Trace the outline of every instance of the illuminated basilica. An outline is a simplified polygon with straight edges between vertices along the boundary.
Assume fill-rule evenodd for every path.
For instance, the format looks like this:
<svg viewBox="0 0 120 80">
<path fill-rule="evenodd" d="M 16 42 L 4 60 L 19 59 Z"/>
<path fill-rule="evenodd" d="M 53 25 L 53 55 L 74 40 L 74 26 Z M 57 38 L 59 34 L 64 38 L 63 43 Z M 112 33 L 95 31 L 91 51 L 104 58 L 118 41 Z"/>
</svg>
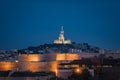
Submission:
<svg viewBox="0 0 120 80">
<path fill-rule="evenodd" d="M 71 41 L 69 40 L 65 40 L 64 37 L 64 32 L 63 27 L 62 25 L 59 37 L 57 40 L 54 40 L 54 44 L 71 44 Z"/>
</svg>

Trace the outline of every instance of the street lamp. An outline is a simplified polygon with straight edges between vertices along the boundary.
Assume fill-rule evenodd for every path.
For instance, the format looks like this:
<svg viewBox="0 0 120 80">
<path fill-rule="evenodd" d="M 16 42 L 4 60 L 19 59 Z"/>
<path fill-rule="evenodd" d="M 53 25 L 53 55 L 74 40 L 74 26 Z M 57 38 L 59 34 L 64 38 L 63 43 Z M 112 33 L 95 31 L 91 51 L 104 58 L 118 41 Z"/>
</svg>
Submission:
<svg viewBox="0 0 120 80">
<path fill-rule="evenodd" d="M 79 68 L 76 68 L 75 71 L 75 73 L 81 74 L 82 72 L 83 71 Z"/>
</svg>

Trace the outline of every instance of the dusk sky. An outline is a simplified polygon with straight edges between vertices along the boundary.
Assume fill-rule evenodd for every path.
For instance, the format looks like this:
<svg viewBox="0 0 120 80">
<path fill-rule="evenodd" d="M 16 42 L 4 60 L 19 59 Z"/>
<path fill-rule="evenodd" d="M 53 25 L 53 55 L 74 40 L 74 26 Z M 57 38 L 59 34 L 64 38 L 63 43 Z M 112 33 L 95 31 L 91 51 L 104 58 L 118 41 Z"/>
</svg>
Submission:
<svg viewBox="0 0 120 80">
<path fill-rule="evenodd" d="M 77 43 L 81 43 L 85 42 L 91 45 L 107 49 L 120 49 L 120 0 L 0 0 L 0 50 L 3 49 L 7 50 L 10 49 L 19 49 L 26 48 L 29 46 L 37 46 L 41 44 L 49 43 L 53 43 L 53 39 L 54 40 L 58 38 L 61 26 L 64 26 L 65 36 L 65 38 Z"/>
</svg>

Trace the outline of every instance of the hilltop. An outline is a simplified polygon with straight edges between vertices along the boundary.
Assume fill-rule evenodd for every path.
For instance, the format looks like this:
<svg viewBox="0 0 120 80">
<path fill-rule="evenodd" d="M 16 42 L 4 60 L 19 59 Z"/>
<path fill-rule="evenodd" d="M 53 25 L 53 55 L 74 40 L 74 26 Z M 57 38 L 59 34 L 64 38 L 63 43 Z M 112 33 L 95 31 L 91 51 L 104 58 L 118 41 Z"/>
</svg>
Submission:
<svg viewBox="0 0 120 80">
<path fill-rule="evenodd" d="M 68 52 L 73 53 L 79 53 L 83 52 L 92 53 L 99 53 L 100 48 L 98 47 L 92 46 L 87 43 L 83 43 L 75 44 L 77 43 L 73 43 L 71 44 L 47 44 L 36 46 L 29 46 L 28 48 L 19 50 L 20 53 L 42 53 L 40 54 L 45 53 L 58 53 L 56 52 L 63 53 L 70 53 Z"/>
</svg>

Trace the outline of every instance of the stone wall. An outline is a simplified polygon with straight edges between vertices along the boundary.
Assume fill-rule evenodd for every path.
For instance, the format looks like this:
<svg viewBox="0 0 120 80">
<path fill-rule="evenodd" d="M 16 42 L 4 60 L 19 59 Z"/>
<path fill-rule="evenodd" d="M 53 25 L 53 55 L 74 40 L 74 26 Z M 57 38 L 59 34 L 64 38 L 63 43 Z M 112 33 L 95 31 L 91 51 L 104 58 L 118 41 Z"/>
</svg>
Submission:
<svg viewBox="0 0 120 80">
<path fill-rule="evenodd" d="M 0 62 L 0 71 L 7 71 L 12 70 L 17 68 L 18 63 L 16 62 L 5 61 L 1 61 L 3 62 Z"/>
<path fill-rule="evenodd" d="M 66 60 L 75 60 L 80 59 L 79 55 L 80 56 L 79 54 L 67 53 L 51 53 L 49 54 L 20 54 L 19 57 L 19 61 L 53 61 Z"/>
<path fill-rule="evenodd" d="M 58 64 L 58 62 L 56 61 L 46 62 L 32 61 L 22 61 L 24 62 L 19 62 L 19 63 L 18 67 L 19 65 L 18 70 L 21 71 L 30 71 L 35 72 L 46 71 L 50 71 L 55 72 L 57 68 Z"/>
</svg>

